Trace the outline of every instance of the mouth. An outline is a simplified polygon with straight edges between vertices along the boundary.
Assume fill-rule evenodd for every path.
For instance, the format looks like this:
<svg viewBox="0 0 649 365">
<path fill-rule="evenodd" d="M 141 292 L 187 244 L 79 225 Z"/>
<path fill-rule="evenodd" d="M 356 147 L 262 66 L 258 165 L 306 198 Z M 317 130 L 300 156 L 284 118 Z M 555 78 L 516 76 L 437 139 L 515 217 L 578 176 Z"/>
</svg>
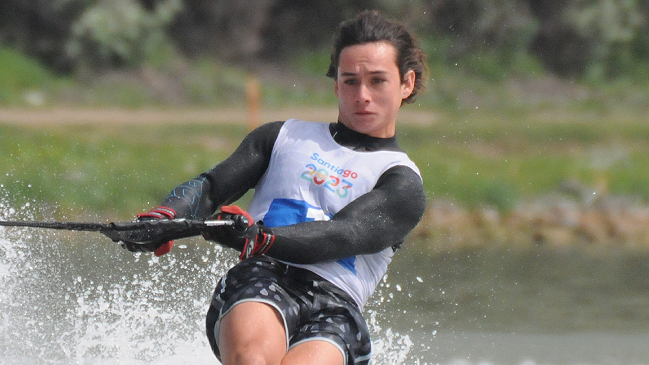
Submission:
<svg viewBox="0 0 649 365">
<path fill-rule="evenodd" d="M 355 115 L 363 117 L 366 116 L 370 116 L 375 114 L 375 113 L 368 111 L 358 111 L 354 113 L 356 114 Z"/>
</svg>

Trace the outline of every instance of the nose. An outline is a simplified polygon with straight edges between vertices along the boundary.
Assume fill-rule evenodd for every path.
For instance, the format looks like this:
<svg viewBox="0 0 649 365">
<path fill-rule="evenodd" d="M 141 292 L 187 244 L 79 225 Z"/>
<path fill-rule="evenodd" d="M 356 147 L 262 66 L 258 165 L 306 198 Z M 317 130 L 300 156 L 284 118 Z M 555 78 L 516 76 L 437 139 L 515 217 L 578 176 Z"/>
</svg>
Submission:
<svg viewBox="0 0 649 365">
<path fill-rule="evenodd" d="M 359 103 L 369 103 L 371 99 L 370 91 L 368 87 L 368 86 L 363 83 L 361 83 L 358 88 L 358 90 L 356 98 L 356 102 Z"/>
</svg>

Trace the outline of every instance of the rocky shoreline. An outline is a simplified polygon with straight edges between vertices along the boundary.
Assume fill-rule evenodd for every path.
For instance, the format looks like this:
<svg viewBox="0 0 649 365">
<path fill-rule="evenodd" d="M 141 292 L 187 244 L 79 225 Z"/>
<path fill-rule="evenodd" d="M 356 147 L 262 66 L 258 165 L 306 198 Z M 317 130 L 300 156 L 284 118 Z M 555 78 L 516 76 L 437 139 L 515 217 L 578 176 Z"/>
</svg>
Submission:
<svg viewBox="0 0 649 365">
<path fill-rule="evenodd" d="M 538 198 L 520 203 L 510 212 L 502 213 L 495 208 L 483 207 L 476 209 L 467 209 L 445 200 L 430 200 L 424 218 L 412 233 L 412 237 L 438 249 L 448 249 L 468 247 L 503 246 L 528 247 L 540 245 L 562 247 L 579 245 L 645 249 L 649 250 L 649 205 L 643 203 L 638 199 L 605 195 L 589 201 L 574 199 L 557 194 Z"/>
</svg>

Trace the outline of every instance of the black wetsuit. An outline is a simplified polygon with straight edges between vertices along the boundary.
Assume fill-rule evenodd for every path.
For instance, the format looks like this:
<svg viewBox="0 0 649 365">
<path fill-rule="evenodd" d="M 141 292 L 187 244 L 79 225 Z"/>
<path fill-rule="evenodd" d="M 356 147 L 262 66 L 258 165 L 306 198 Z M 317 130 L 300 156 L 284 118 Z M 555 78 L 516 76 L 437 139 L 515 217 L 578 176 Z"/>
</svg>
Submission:
<svg viewBox="0 0 649 365">
<path fill-rule="evenodd" d="M 275 236 L 275 243 L 267 255 L 284 261 L 303 264 L 342 258 L 360 254 L 376 253 L 388 247 L 398 247 L 423 216 L 426 202 L 421 177 L 409 167 L 398 165 L 383 173 L 372 190 L 350 203 L 332 217 L 330 221 L 315 221 L 280 227 L 273 227 L 272 232 Z M 251 132 L 228 158 L 207 172 L 175 188 L 162 204 L 175 210 L 177 218 L 203 219 L 209 217 L 221 206 L 233 203 L 256 185 L 267 169 L 275 141 L 284 122 L 274 122 L 263 125 Z M 341 123 L 331 123 L 329 129 L 334 140 L 342 146 L 358 151 L 394 150 L 401 151 L 395 138 L 375 138 L 351 130 Z"/>
</svg>

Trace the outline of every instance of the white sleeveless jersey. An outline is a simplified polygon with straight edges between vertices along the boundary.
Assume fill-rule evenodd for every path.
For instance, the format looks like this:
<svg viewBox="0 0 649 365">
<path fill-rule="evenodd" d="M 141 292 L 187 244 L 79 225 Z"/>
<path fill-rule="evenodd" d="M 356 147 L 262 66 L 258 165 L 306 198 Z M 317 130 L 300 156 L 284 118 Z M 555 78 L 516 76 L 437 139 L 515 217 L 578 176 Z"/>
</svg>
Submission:
<svg viewBox="0 0 649 365">
<path fill-rule="evenodd" d="M 388 169 L 397 165 L 406 165 L 419 174 L 418 169 L 405 153 L 396 151 L 359 152 L 340 146 L 330 134 L 328 124 L 302 121 L 292 119 L 285 122 L 274 145 L 268 169 L 256 187 L 254 196 L 248 211 L 255 221 L 262 220 L 267 227 L 284 226 L 313 220 L 327 220 L 352 201 L 373 189 L 379 177 Z M 392 248 L 387 248 L 381 252 L 307 265 L 287 264 L 307 269 L 323 277 L 349 294 L 362 309 L 386 271 L 393 254 Z"/>
</svg>

